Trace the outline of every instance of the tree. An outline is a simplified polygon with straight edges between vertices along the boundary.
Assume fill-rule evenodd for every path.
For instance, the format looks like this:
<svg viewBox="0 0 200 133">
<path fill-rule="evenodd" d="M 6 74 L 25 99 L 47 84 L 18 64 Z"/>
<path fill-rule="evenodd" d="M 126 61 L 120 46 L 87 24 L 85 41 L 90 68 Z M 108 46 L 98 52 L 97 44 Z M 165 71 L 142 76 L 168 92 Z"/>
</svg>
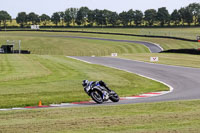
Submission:
<svg viewBox="0 0 200 133">
<path fill-rule="evenodd" d="M 20 23 L 20 27 L 24 27 L 25 24 L 27 24 L 27 17 L 26 12 L 22 12 L 18 13 L 18 16 L 16 17 L 16 21 L 19 25 Z"/>
<path fill-rule="evenodd" d="M 146 20 L 147 21 L 149 26 L 151 26 L 155 23 L 153 22 L 157 20 L 156 19 L 157 13 L 155 9 L 149 9 L 144 12 L 144 17 L 145 15 L 144 20 Z"/>
<path fill-rule="evenodd" d="M 197 21 L 200 25 L 200 16 L 199 14 Z"/>
<path fill-rule="evenodd" d="M 123 12 L 119 14 L 119 16 L 120 20 L 123 25 L 124 26 L 128 26 L 128 24 L 130 20 L 128 16 L 128 13 L 124 11 Z"/>
<path fill-rule="evenodd" d="M 95 12 L 93 10 L 89 10 L 88 15 L 88 17 L 87 22 L 88 22 L 90 26 L 94 26 L 93 25 L 95 21 Z"/>
<path fill-rule="evenodd" d="M 171 17 L 172 18 L 170 18 L 173 23 L 174 21 L 175 26 L 176 25 L 180 24 L 181 19 L 181 15 L 179 13 L 177 9 L 176 9 L 172 12 Z"/>
<path fill-rule="evenodd" d="M 40 17 L 41 22 L 43 22 L 43 25 L 46 26 L 46 25 L 51 19 L 48 15 L 44 14 L 43 13 Z"/>
<path fill-rule="evenodd" d="M 184 9 L 183 7 L 179 9 L 178 12 L 180 15 L 182 23 L 182 25 L 184 25 L 186 16 L 185 15 L 185 7 Z"/>
<path fill-rule="evenodd" d="M 59 12 L 59 14 L 61 21 L 63 27 L 64 25 L 64 19 L 65 13 L 63 12 Z"/>
<path fill-rule="evenodd" d="M 188 7 L 184 8 L 179 9 L 178 13 L 179 11 L 181 18 L 183 26 L 185 22 L 188 23 L 189 26 L 193 21 L 193 15 L 191 11 L 190 11 Z"/>
<path fill-rule="evenodd" d="M 86 25 L 89 11 L 90 11 L 88 7 L 82 7 L 78 10 L 77 14 L 76 21 L 76 23 L 79 25 L 83 24 Z"/>
<path fill-rule="evenodd" d="M 105 19 L 104 24 L 105 25 L 107 26 L 109 23 L 110 18 L 109 20 L 110 16 L 111 18 L 112 11 L 111 11 L 104 9 L 103 12 L 103 14 L 102 14 Z"/>
<path fill-rule="evenodd" d="M 6 26 L 7 21 L 11 21 L 11 17 L 7 12 L 2 10 L 1 12 L 0 10 L 0 26 L 1 28 L 1 24 L 2 22 L 5 28 Z"/>
<path fill-rule="evenodd" d="M 95 21 L 97 25 L 101 25 L 102 26 L 106 24 L 106 19 L 104 15 L 104 11 L 102 10 L 95 9 L 94 11 L 95 15 Z"/>
<path fill-rule="evenodd" d="M 76 8 L 68 8 L 70 9 L 66 9 L 65 14 L 64 20 L 67 24 L 69 26 L 72 21 L 73 25 L 74 27 L 75 25 L 75 21 L 77 17 L 77 15 L 78 9 Z"/>
<path fill-rule="evenodd" d="M 65 14 L 64 17 L 64 22 L 68 23 L 67 24 L 67 26 L 71 26 L 70 25 L 72 22 L 72 18 L 70 14 L 70 12 L 71 11 L 67 10 L 63 13 Z"/>
<path fill-rule="evenodd" d="M 192 22 L 193 24 L 193 16 L 192 9 L 191 11 L 189 7 L 186 7 L 185 10 L 185 20 L 188 24 L 189 26 Z"/>
<path fill-rule="evenodd" d="M 119 25 L 118 21 L 119 19 L 119 15 L 115 12 L 111 12 L 108 17 L 107 20 L 109 24 L 112 24 L 112 26 Z"/>
<path fill-rule="evenodd" d="M 134 23 L 137 25 L 135 26 L 141 25 L 143 19 L 143 15 L 142 11 L 138 10 L 136 10 L 135 12 L 134 19 Z"/>
<path fill-rule="evenodd" d="M 79 11 L 78 10 L 76 20 L 75 21 L 77 25 L 81 25 L 83 22 L 83 16 L 81 12 Z"/>
<path fill-rule="evenodd" d="M 189 9 L 192 13 L 194 17 L 194 22 L 196 26 L 200 15 L 200 3 L 192 3 L 191 5 L 190 3 L 188 7 Z"/>
<path fill-rule="evenodd" d="M 60 21 L 60 16 L 58 12 L 57 12 L 53 13 L 53 14 L 51 18 L 51 21 L 55 24 L 56 24 L 57 27 L 58 25 L 58 24 Z"/>
<path fill-rule="evenodd" d="M 163 25 L 170 21 L 170 16 L 168 10 L 167 11 L 166 7 L 161 7 L 163 8 L 159 8 L 157 14 L 157 20 L 160 21 L 160 25 L 163 26 L 165 26 Z"/>
<path fill-rule="evenodd" d="M 133 20 L 134 22 L 135 13 L 131 8 L 127 13 L 128 21 L 131 27 Z"/>
<path fill-rule="evenodd" d="M 38 24 L 40 22 L 39 15 L 38 15 L 33 12 L 29 13 L 27 17 L 27 21 L 30 22 L 35 25 L 36 24 Z"/>
</svg>

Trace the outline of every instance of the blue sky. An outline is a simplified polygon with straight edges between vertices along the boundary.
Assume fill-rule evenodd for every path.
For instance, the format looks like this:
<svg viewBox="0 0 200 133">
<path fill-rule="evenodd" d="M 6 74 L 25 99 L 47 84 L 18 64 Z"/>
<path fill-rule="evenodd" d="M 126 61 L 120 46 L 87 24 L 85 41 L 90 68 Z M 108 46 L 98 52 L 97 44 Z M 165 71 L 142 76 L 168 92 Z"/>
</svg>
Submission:
<svg viewBox="0 0 200 133">
<path fill-rule="evenodd" d="M 14 18 L 16 17 L 18 13 L 24 11 L 28 13 L 33 12 L 34 12 L 40 15 L 44 13 L 50 15 L 50 16 L 55 12 L 59 11 L 63 11 L 68 8 L 72 7 L 79 8 L 82 6 L 86 6 L 90 8 L 91 9 L 107 9 L 113 11 L 115 11 L 119 13 L 123 11 L 127 11 L 130 9 L 134 9 L 134 10 L 138 9 L 143 11 L 143 12 L 147 9 L 157 9 L 160 7 L 167 7 L 170 13 L 175 9 L 179 9 L 180 7 L 184 7 L 191 3 L 196 2 L 200 2 L 200 0 L 36 0 L 32 1 L 28 0 L 1 0 L 0 4 L 1 4 L 0 10 L 4 10 L 6 11 Z"/>
</svg>

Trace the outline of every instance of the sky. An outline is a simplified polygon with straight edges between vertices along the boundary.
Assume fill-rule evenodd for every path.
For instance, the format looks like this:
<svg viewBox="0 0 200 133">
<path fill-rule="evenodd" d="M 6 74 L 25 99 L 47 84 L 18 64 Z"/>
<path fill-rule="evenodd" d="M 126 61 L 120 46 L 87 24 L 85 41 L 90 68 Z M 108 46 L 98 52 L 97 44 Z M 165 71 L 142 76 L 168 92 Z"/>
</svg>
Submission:
<svg viewBox="0 0 200 133">
<path fill-rule="evenodd" d="M 12 18 L 16 18 L 17 14 L 20 12 L 25 12 L 27 13 L 34 12 L 39 15 L 43 14 L 44 13 L 50 16 L 55 12 L 61 11 L 65 11 L 68 8 L 74 7 L 75 8 L 79 8 L 83 6 L 87 6 L 90 9 L 107 9 L 113 11 L 115 11 L 119 13 L 123 11 L 128 11 L 129 9 L 138 10 L 144 11 L 148 9 L 156 9 L 156 10 L 161 7 L 167 7 L 170 13 L 175 9 L 179 9 L 188 5 L 195 2 L 200 4 L 200 0 L 36 0 L 32 1 L 28 0 L 1 0 L 0 5 L 0 11 L 3 10 L 8 12 L 12 17 Z"/>
</svg>

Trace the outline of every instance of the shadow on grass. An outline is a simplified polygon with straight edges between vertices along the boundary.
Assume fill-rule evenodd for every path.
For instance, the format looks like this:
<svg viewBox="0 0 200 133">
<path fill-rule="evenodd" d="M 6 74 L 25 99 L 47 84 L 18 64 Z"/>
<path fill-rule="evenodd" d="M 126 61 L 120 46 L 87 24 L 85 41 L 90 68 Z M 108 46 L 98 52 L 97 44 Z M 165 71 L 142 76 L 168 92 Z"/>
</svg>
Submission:
<svg viewBox="0 0 200 133">
<path fill-rule="evenodd" d="M 172 49 L 164 51 L 159 52 L 161 53 L 178 53 L 189 54 L 200 55 L 200 48 L 198 49 Z"/>
</svg>

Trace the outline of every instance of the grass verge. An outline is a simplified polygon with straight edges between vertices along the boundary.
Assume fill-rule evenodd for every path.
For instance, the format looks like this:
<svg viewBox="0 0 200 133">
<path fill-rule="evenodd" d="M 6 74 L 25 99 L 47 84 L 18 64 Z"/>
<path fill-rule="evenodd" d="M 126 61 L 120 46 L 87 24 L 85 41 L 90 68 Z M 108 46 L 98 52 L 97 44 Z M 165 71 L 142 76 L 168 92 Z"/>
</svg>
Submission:
<svg viewBox="0 0 200 133">
<path fill-rule="evenodd" d="M 70 133 L 80 133 L 78 132 L 87 133 L 103 133 L 107 132 L 112 133 L 141 133 L 145 132 L 149 133 L 153 133 L 157 132 L 162 133 L 174 132 L 179 133 L 187 133 L 189 132 L 196 133 L 200 132 L 200 127 L 199 129 L 200 121 L 200 100 L 194 100 L 192 101 L 177 101 L 171 102 L 149 103 L 136 104 L 124 105 L 112 106 L 84 107 L 65 108 L 43 109 L 14 111 L 0 112 L 0 121 L 1 119 L 0 128 L 1 132 L 14 132 L 18 133 L 27 132 L 57 132 L 61 133 L 65 132 Z"/>
<path fill-rule="evenodd" d="M 144 53 L 140 54 L 128 54 L 120 55 L 120 58 L 124 58 L 133 60 L 137 60 L 146 62 L 150 62 L 150 57 L 158 57 L 159 59 L 159 61 L 157 62 L 153 62 L 155 63 L 171 65 L 180 66 L 191 67 L 200 68 L 200 56 L 198 55 L 182 54 L 166 53 L 151 53 L 147 54 Z"/>
<path fill-rule="evenodd" d="M 140 35 L 151 35 L 168 36 L 179 37 L 191 39 L 195 39 L 197 38 L 195 37 L 200 35 L 200 29 L 197 27 L 193 27 L 195 28 L 61 28 L 56 28 L 53 30 L 58 30 L 81 31 L 99 32 L 117 33 L 135 34 Z M 51 28 L 50 30 L 52 30 Z"/>
<path fill-rule="evenodd" d="M 22 40 L 22 48 L 30 50 L 32 53 L 36 54 L 40 54 L 63 55 L 76 55 L 80 56 L 87 55 L 94 55 L 101 56 L 110 55 L 110 53 L 116 53 L 116 52 L 120 54 L 129 53 L 149 53 L 148 49 L 142 45 L 131 43 L 118 42 L 104 41 L 95 40 L 81 39 L 75 39 L 62 37 L 58 37 L 59 35 L 62 36 L 74 36 L 93 37 L 111 39 L 125 40 L 142 41 L 146 41 L 156 43 L 160 45 L 165 49 L 163 50 L 174 49 L 183 49 L 198 48 L 200 47 L 200 43 L 183 41 L 170 39 L 151 38 L 139 37 L 126 36 L 112 35 L 93 34 L 73 33 L 62 33 L 56 32 L 52 33 L 48 32 L 35 32 L 29 31 L 31 32 L 0 32 L 0 43 L 4 44 L 6 40 Z"/>
<path fill-rule="evenodd" d="M 109 55 L 112 53 L 117 53 L 121 54 L 126 53 L 149 53 L 149 52 L 148 48 L 142 45 L 133 43 L 115 42 L 110 41 L 94 40 L 85 39 L 71 38 L 67 38 L 63 37 L 64 35 L 68 36 L 72 36 L 72 35 L 68 33 L 69 34 L 63 33 L 64 34 L 58 33 L 52 33 L 44 32 L 46 33 L 36 32 L 0 32 L 0 44 L 5 44 L 7 39 L 8 40 L 21 40 L 22 44 L 21 43 L 22 49 L 23 49 L 31 51 L 32 54 L 49 55 L 58 55 L 79 56 L 91 56 L 93 55 L 98 56 L 102 56 Z"/>
</svg>

